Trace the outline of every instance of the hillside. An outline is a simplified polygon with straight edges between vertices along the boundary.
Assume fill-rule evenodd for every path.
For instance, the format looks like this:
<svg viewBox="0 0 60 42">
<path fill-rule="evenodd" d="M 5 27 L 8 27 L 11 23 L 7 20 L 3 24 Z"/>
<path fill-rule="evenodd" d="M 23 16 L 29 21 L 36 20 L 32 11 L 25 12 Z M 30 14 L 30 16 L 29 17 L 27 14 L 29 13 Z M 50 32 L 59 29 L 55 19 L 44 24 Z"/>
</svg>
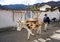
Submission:
<svg viewBox="0 0 60 42">
<path fill-rule="evenodd" d="M 37 3 L 33 5 L 28 5 L 20 4 L 8 5 L 0 5 L 0 9 L 6 9 L 19 10 L 25 10 L 29 8 L 33 9 L 34 10 L 35 9 L 36 11 L 36 8 L 41 7 L 43 5 L 47 4 L 51 6 L 52 8 L 56 7 L 60 8 L 60 0 L 59 2 L 51 1 L 50 2 L 44 3 Z"/>
</svg>

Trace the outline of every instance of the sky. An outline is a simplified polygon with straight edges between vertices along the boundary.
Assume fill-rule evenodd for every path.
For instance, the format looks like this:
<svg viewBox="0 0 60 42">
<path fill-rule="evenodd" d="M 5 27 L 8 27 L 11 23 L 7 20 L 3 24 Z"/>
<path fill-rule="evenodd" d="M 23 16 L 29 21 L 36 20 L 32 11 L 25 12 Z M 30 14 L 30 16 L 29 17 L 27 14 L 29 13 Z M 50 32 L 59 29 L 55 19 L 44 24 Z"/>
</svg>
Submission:
<svg viewBox="0 0 60 42">
<path fill-rule="evenodd" d="M 29 5 L 32 5 L 36 3 L 39 3 L 51 1 L 60 1 L 60 0 L 0 0 L 0 4 L 2 5 L 6 5 L 15 4 L 23 4 L 28 5 L 29 2 Z"/>
</svg>

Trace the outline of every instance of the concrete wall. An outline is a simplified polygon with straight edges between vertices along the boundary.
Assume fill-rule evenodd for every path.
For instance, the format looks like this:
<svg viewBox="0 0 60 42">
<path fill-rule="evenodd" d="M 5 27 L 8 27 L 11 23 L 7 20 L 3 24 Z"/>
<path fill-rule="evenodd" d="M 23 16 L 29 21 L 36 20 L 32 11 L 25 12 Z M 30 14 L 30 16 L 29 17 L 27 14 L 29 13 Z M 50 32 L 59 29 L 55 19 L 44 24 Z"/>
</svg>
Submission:
<svg viewBox="0 0 60 42">
<path fill-rule="evenodd" d="M 58 9 L 54 11 L 53 10 L 51 17 L 51 18 L 56 17 L 58 21 L 59 19 L 59 10 Z"/>
<path fill-rule="evenodd" d="M 45 11 L 47 7 L 48 8 L 51 8 L 51 6 L 47 5 L 43 5 L 45 6 L 40 7 L 40 11 L 41 10 Z"/>
<path fill-rule="evenodd" d="M 26 12 L 22 13 L 16 12 L 18 13 L 14 12 L 14 24 L 16 27 L 16 22 L 19 20 L 25 20 L 25 15 L 24 17 L 25 13 Z"/>
<path fill-rule="evenodd" d="M 56 10 L 52 12 L 51 11 L 45 12 L 41 12 L 39 17 L 41 20 L 41 22 L 42 20 L 43 22 L 44 14 L 48 14 L 48 17 L 51 19 L 55 17 L 58 21 L 59 19 L 59 12 L 60 11 Z"/>
<path fill-rule="evenodd" d="M 12 15 L 12 11 L 2 10 L 0 10 L 0 28 L 6 27 L 13 26 L 13 20 L 12 22 L 13 16 Z"/>
<path fill-rule="evenodd" d="M 0 10 L 0 28 L 8 27 L 12 26 L 16 27 L 16 21 L 20 19 L 21 20 L 25 20 L 25 16 L 26 12 L 25 10 L 23 13 L 20 13 L 20 11 L 18 12 L 14 12 L 14 21 L 13 18 L 13 11 L 11 10 Z M 56 10 L 52 12 L 51 11 L 45 12 L 41 12 L 35 13 L 37 12 L 33 13 L 30 11 L 31 12 L 30 15 L 31 13 L 31 18 L 35 17 L 36 17 L 38 13 L 38 16 L 41 21 L 43 21 L 44 15 L 45 13 L 49 15 L 47 16 L 49 16 L 51 20 L 54 16 L 55 17 L 59 20 L 59 12 L 60 11 Z M 32 17 L 32 14 L 34 14 L 34 16 Z M 21 17 L 22 17 L 22 18 L 21 19 Z"/>
</svg>

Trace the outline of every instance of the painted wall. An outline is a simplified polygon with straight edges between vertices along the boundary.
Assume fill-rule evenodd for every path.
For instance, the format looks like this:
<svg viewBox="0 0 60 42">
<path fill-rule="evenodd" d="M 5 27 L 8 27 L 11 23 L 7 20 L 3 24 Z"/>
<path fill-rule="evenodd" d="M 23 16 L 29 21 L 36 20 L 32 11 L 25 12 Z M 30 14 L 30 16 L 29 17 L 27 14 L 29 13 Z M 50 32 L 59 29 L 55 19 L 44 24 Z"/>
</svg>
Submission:
<svg viewBox="0 0 60 42">
<path fill-rule="evenodd" d="M 12 15 L 12 11 L 2 10 L 0 10 L 0 28 L 5 27 L 13 26 L 13 21 L 12 20 L 13 16 Z"/>
<path fill-rule="evenodd" d="M 41 10 L 45 11 L 47 7 L 48 8 L 51 8 L 51 6 L 47 5 L 43 5 L 45 6 L 40 7 L 40 11 Z"/>
<path fill-rule="evenodd" d="M 25 15 L 27 14 L 25 10 L 23 13 L 18 12 L 14 12 L 14 22 L 13 19 L 13 11 L 11 10 L 0 10 L 0 28 L 8 27 L 12 26 L 16 27 L 16 21 L 20 19 L 21 20 L 25 20 Z M 32 19 L 33 18 L 37 16 L 38 13 L 38 15 L 40 20 L 43 21 L 44 15 L 45 13 L 49 15 L 47 16 L 49 16 L 51 20 L 54 16 L 55 17 L 59 20 L 59 12 L 60 11 L 56 10 L 52 12 L 51 11 L 45 12 L 41 12 L 35 13 L 37 12 L 33 13 L 30 11 L 31 17 Z M 32 17 L 32 14 L 34 14 L 34 16 Z M 22 17 L 22 18 L 21 19 L 21 17 Z"/>
<path fill-rule="evenodd" d="M 22 13 L 18 12 L 14 12 L 14 24 L 16 27 L 16 22 L 19 20 L 25 20 L 25 15 L 24 17 L 25 13 L 26 12 Z"/>
<path fill-rule="evenodd" d="M 54 16 L 57 20 L 58 22 L 59 18 L 59 10 L 58 9 L 52 12 L 51 11 L 45 12 L 41 12 L 40 16 L 38 17 L 42 20 L 40 21 L 43 21 L 44 15 L 45 14 L 47 14 L 50 19 L 54 18 Z"/>
<path fill-rule="evenodd" d="M 54 11 L 53 10 L 51 17 L 51 18 L 56 17 L 58 21 L 60 16 L 59 15 L 59 10 L 58 9 Z"/>
</svg>

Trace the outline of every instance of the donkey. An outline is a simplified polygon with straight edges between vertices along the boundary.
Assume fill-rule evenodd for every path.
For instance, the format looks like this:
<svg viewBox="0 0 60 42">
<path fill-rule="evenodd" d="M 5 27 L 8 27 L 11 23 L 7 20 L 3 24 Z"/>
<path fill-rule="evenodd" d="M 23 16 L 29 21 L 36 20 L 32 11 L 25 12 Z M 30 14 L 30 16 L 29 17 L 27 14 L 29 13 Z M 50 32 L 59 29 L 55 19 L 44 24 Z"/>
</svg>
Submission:
<svg viewBox="0 0 60 42">
<path fill-rule="evenodd" d="M 17 23 L 17 30 L 19 31 L 23 30 L 21 29 L 23 28 L 27 29 L 28 33 L 28 35 L 27 39 L 29 39 L 30 35 L 34 35 L 34 33 L 32 33 L 32 30 L 37 29 L 37 33 L 41 33 L 41 31 L 42 21 L 41 23 L 38 19 L 34 18 L 32 19 L 31 19 L 23 21 L 18 20 Z"/>
</svg>

